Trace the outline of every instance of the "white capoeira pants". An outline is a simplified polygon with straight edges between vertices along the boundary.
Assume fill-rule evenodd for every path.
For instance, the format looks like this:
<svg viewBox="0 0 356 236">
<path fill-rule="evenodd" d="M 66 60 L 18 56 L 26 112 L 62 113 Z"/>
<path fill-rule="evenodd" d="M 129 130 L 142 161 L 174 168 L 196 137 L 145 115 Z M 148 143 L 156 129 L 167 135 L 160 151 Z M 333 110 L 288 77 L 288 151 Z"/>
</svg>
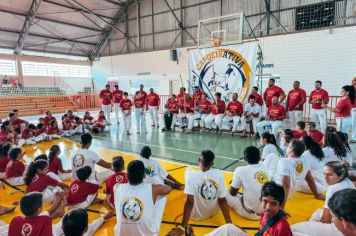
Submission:
<svg viewBox="0 0 356 236">
<path fill-rule="evenodd" d="M 85 236 L 91 236 L 101 227 L 104 222 L 104 218 L 102 217 L 101 217 L 91 222 L 93 223 L 88 224 L 88 226 L 87 231 L 82 235 Z M 59 223 L 55 224 L 53 224 L 52 228 L 52 232 L 53 236 L 62 236 L 63 234 L 62 223 L 62 219 Z"/>
<path fill-rule="evenodd" d="M 101 172 L 96 172 L 90 176 L 89 181 L 95 183 L 97 183 L 101 186 L 108 178 L 109 177 L 115 173 L 111 170 L 106 170 Z"/>
<path fill-rule="evenodd" d="M 203 114 L 197 113 L 193 113 L 195 114 L 191 114 L 188 118 L 188 130 L 192 130 L 194 127 L 194 121 L 198 119 L 201 119 L 202 115 Z"/>
<path fill-rule="evenodd" d="M 236 226 L 232 224 L 226 224 L 224 225 L 223 225 L 211 232 L 207 234 L 204 235 L 206 236 L 248 236 L 248 234 L 244 231 Z"/>
<path fill-rule="evenodd" d="M 189 122 L 190 117 L 193 116 L 193 113 L 182 113 L 184 112 L 180 113 L 177 115 L 178 122 L 180 127 L 183 127 L 184 126 L 184 122 L 183 121 L 185 117 L 188 121 Z"/>
<path fill-rule="evenodd" d="M 140 133 L 145 133 L 147 132 L 146 121 L 146 115 L 142 108 L 135 108 L 135 112 L 136 124 L 137 132 Z"/>
<path fill-rule="evenodd" d="M 115 117 L 116 122 L 119 122 L 119 115 L 122 111 L 121 110 L 120 103 L 114 103 L 113 105 L 114 109 Z"/>
<path fill-rule="evenodd" d="M 6 236 L 8 235 L 9 225 L 4 222 L 0 220 L 0 236 Z"/>
<path fill-rule="evenodd" d="M 356 141 L 356 108 L 352 108 L 351 112 L 352 118 L 352 135 L 351 139 Z"/>
<path fill-rule="evenodd" d="M 344 133 L 348 134 L 349 131 L 351 126 L 352 126 L 352 117 L 343 117 L 341 118 L 336 118 L 337 130 L 338 131 L 340 131 Z"/>
<path fill-rule="evenodd" d="M 327 126 L 327 119 L 326 110 L 324 109 L 315 109 L 311 108 L 311 121 L 317 124 L 317 127 L 319 122 L 320 126 L 320 131 L 324 133 Z"/>
<path fill-rule="evenodd" d="M 226 115 L 223 119 L 223 125 L 227 126 L 230 129 L 232 126 L 232 131 L 235 132 L 237 131 L 240 120 L 241 117 L 239 116 L 230 116 Z M 233 121 L 233 125 L 231 125 L 230 121 Z"/>
<path fill-rule="evenodd" d="M 124 127 L 126 132 L 130 132 L 131 126 L 131 111 L 130 113 L 127 109 L 127 111 L 124 111 L 123 114 L 123 121 Z M 124 112 L 129 112 L 127 113 Z"/>
<path fill-rule="evenodd" d="M 257 124 L 260 120 L 260 117 L 251 117 L 253 116 L 246 117 L 242 116 L 244 117 L 241 117 L 241 122 L 242 128 L 243 130 L 247 130 L 247 123 L 248 121 L 252 121 L 253 129 L 254 132 L 257 132 Z M 251 130 L 250 132 L 252 132 Z"/>
<path fill-rule="evenodd" d="M 41 141 L 45 140 L 47 135 L 46 134 L 42 134 L 36 137 L 32 137 L 27 139 L 20 139 L 19 138 L 18 143 L 17 147 L 22 147 L 24 145 L 31 145 Z"/>
<path fill-rule="evenodd" d="M 264 128 L 266 127 L 264 126 L 268 126 L 270 125 L 272 129 L 272 133 L 276 136 L 278 130 L 283 127 L 283 125 L 282 121 L 278 120 L 274 121 L 269 120 L 265 120 L 257 123 L 257 130 L 259 134 L 260 135 L 261 135 L 265 132 Z"/>
<path fill-rule="evenodd" d="M 97 192 L 96 194 L 92 194 L 87 196 L 86 200 L 71 207 L 73 207 L 79 209 L 85 209 L 91 205 L 91 204 L 96 198 L 98 194 Z"/>
<path fill-rule="evenodd" d="M 239 215 L 250 220 L 260 220 L 261 218 L 261 216 L 256 213 L 250 212 L 248 212 L 245 208 L 242 203 L 243 194 L 238 193 L 236 196 L 233 196 L 228 192 L 226 196 L 226 200 L 227 200 L 229 206 L 233 208 Z"/>
<path fill-rule="evenodd" d="M 158 113 L 158 106 L 148 106 L 151 119 L 152 125 L 159 126 Z"/>
<path fill-rule="evenodd" d="M 293 111 L 289 111 L 288 113 L 290 124 L 290 129 L 294 130 L 295 128 L 296 130 L 296 126 L 297 122 L 301 121 L 302 119 L 303 111 L 295 110 Z"/>
<path fill-rule="evenodd" d="M 205 120 L 204 120 L 206 128 L 211 129 L 212 127 L 212 122 L 214 122 L 218 129 L 219 128 L 221 131 L 222 127 L 222 121 L 224 117 L 224 114 L 219 114 L 215 115 L 210 113 L 210 114 L 206 116 Z"/>
<path fill-rule="evenodd" d="M 111 106 L 111 104 L 107 105 L 102 105 L 102 109 L 106 118 L 107 121 L 110 122 Z"/>
<path fill-rule="evenodd" d="M 53 179 L 57 180 L 59 182 L 63 182 L 65 180 L 70 180 L 72 177 L 72 173 L 59 173 L 58 175 L 52 172 L 48 172 L 47 175 Z"/>
<path fill-rule="evenodd" d="M 67 137 L 71 136 L 75 134 L 79 134 L 83 133 L 83 129 L 84 127 L 82 123 L 81 125 L 79 125 L 73 130 L 63 130 L 63 135 Z M 53 138 L 60 138 L 60 136 L 58 135 L 49 135 Z"/>
<path fill-rule="evenodd" d="M 51 186 L 47 186 L 45 190 L 43 191 L 42 192 L 42 198 L 43 204 L 48 204 L 52 203 L 56 193 L 59 192 L 63 192 L 63 191 L 60 187 L 56 186 L 56 187 Z"/>
<path fill-rule="evenodd" d="M 324 223 L 320 222 L 321 217 L 322 215 L 323 209 L 317 209 L 313 214 L 309 221 L 303 222 L 298 223 L 291 226 L 291 231 L 292 229 L 293 236 L 322 236 L 320 235 L 327 236 L 342 236 L 343 234 L 337 229 L 333 223 Z"/>
<path fill-rule="evenodd" d="M 325 182 L 323 184 L 321 181 L 317 181 L 314 176 L 314 178 L 318 194 L 322 194 L 322 193 L 326 192 L 328 186 L 327 186 Z M 312 192 L 308 184 L 304 179 L 301 185 L 298 189 L 299 192 L 307 193 L 308 194 L 312 194 Z"/>
</svg>

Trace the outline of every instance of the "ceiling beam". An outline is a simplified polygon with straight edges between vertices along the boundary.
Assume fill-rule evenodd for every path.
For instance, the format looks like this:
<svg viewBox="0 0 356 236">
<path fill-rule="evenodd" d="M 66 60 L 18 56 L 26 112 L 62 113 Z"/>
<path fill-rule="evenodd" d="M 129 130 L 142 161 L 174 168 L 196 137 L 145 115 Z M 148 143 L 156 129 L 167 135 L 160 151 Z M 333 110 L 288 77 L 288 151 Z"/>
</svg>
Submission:
<svg viewBox="0 0 356 236">
<path fill-rule="evenodd" d="M 66 5 L 61 3 L 55 2 L 54 2 L 51 0 L 44 0 L 42 1 L 53 5 L 54 5 L 68 9 L 79 12 L 81 12 L 90 14 L 90 12 L 89 12 L 84 9 L 71 6 Z M 107 20 L 112 20 L 112 18 L 108 16 L 97 13 L 94 13 L 103 18 L 109 19 Z"/>
<path fill-rule="evenodd" d="M 30 28 L 33 24 L 37 13 L 39 9 L 42 2 L 42 0 L 33 0 L 24 22 L 23 27 L 20 33 L 15 49 L 14 53 L 17 54 L 21 54 L 21 52 L 25 43 L 26 38 L 29 33 Z"/>
<path fill-rule="evenodd" d="M 101 32 L 101 30 L 99 29 L 86 26 L 76 24 L 67 22 L 59 21 L 47 18 L 37 16 L 36 19 L 39 20 L 55 23 L 79 28 L 92 31 Z M 15 15 L 26 17 L 26 14 L 13 11 L 5 9 L 0 9 L 0 12 L 2 12 Z"/>
</svg>

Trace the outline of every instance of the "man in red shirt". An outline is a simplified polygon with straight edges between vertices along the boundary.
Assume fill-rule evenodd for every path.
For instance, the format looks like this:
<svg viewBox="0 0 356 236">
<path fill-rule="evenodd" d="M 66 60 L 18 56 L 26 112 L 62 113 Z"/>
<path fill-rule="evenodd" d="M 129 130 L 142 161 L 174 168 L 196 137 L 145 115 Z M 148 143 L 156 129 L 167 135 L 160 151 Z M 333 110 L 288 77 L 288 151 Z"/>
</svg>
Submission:
<svg viewBox="0 0 356 236">
<path fill-rule="evenodd" d="M 153 88 L 150 88 L 150 93 L 147 95 L 146 100 L 146 104 L 147 104 L 151 119 L 152 123 L 151 127 L 159 127 L 158 112 L 159 111 L 160 99 L 159 95 L 155 93 L 154 92 Z"/>
<path fill-rule="evenodd" d="M 322 82 L 318 80 L 318 81 L 315 82 L 315 90 L 311 92 L 309 99 L 309 103 L 312 104 L 311 113 L 311 121 L 315 123 L 316 124 L 320 124 L 320 129 L 323 133 L 325 131 L 327 124 L 327 120 L 326 111 L 323 107 L 322 104 L 328 104 L 329 100 L 328 92 L 320 87 L 322 87 Z"/>
<path fill-rule="evenodd" d="M 113 103 L 114 107 L 115 117 L 117 124 L 119 124 L 119 113 L 121 112 L 120 105 L 121 100 L 122 102 L 123 96 L 123 91 L 121 90 L 119 90 L 119 86 L 117 85 L 114 86 L 114 91 L 112 93 L 113 99 Z"/>
<path fill-rule="evenodd" d="M 290 90 L 287 96 L 286 106 L 286 110 L 288 113 L 289 118 L 290 122 L 290 126 L 291 130 L 296 128 L 296 123 L 302 120 L 303 111 L 303 107 L 306 100 L 306 92 L 302 89 L 300 87 L 300 82 L 298 81 L 294 81 L 292 90 Z"/>
<path fill-rule="evenodd" d="M 271 126 L 272 132 L 275 136 L 276 136 L 278 129 L 282 128 L 283 124 L 283 121 L 286 117 L 286 112 L 285 108 L 281 105 L 279 104 L 277 95 L 272 98 L 272 103 L 268 108 L 266 118 L 264 121 L 260 121 L 257 125 L 257 129 L 259 133 L 260 137 L 264 131 L 265 126 Z"/>
<path fill-rule="evenodd" d="M 272 78 L 271 78 L 268 83 L 268 87 L 265 91 L 263 95 L 265 103 L 267 108 L 272 104 L 272 99 L 275 95 L 279 100 L 277 100 L 280 105 L 284 100 L 286 96 L 284 90 L 279 87 L 275 85 L 275 80 Z"/>
<path fill-rule="evenodd" d="M 148 133 L 147 132 L 145 116 L 145 101 L 141 95 L 142 94 L 138 91 L 137 90 L 133 99 L 133 103 L 135 108 L 135 114 L 136 122 L 137 134 L 143 133 L 144 134 Z"/>
<path fill-rule="evenodd" d="M 43 121 L 43 125 L 44 125 L 46 129 L 48 127 L 50 122 L 54 120 L 56 120 L 56 118 L 51 115 L 53 114 L 49 111 L 46 111 L 45 115 L 46 113 L 46 115 Z"/>
<path fill-rule="evenodd" d="M 237 93 L 233 93 L 232 97 L 232 101 L 228 103 L 225 113 L 226 114 L 223 120 L 223 124 L 228 127 L 231 128 L 232 126 L 231 135 L 237 131 L 238 125 L 240 121 L 241 116 L 243 112 L 243 107 L 242 103 L 237 100 L 238 99 L 238 95 Z M 230 121 L 233 121 L 233 125 L 231 125 Z M 221 129 L 220 132 L 222 132 Z"/>
<path fill-rule="evenodd" d="M 255 99 L 255 101 L 262 109 L 263 103 L 263 98 L 258 92 L 258 87 L 256 86 L 254 86 L 251 91 L 251 95 L 254 95 Z"/>
<path fill-rule="evenodd" d="M 185 87 L 181 87 L 180 90 L 179 94 L 175 97 L 177 97 L 177 100 L 179 105 L 183 104 L 184 99 L 187 94 L 186 93 L 186 89 Z"/>
<path fill-rule="evenodd" d="M 128 93 L 126 92 L 124 92 L 124 97 L 121 102 L 120 105 L 121 109 L 123 113 L 123 121 L 125 129 L 127 135 L 131 135 L 130 131 L 131 125 L 131 112 L 132 102 L 129 98 L 128 100 Z"/>
<path fill-rule="evenodd" d="M 202 97 L 203 93 L 199 88 L 200 87 L 196 86 L 194 88 L 193 99 L 194 103 L 194 107 L 198 107 L 199 105 L 199 103 Z"/>
<path fill-rule="evenodd" d="M 316 129 L 316 124 L 313 122 L 309 122 L 307 125 L 307 135 L 311 137 L 312 139 L 313 137 L 313 140 L 321 145 L 323 145 L 323 139 L 324 135 L 321 131 L 317 130 Z"/>
<path fill-rule="evenodd" d="M 111 102 L 113 98 L 112 92 L 110 90 L 110 85 L 107 84 L 104 89 L 100 91 L 99 96 L 102 100 L 102 110 L 103 110 L 107 120 L 109 126 L 111 124 L 110 121 L 111 106 Z"/>
<path fill-rule="evenodd" d="M 142 98 L 143 98 L 144 101 L 146 101 L 147 94 L 144 90 L 144 85 L 142 84 L 140 84 L 140 91 L 139 89 Z"/>
<path fill-rule="evenodd" d="M 165 105 L 166 110 L 164 114 L 164 120 L 165 126 L 162 130 L 163 132 L 166 131 L 171 130 L 171 127 L 173 123 L 173 132 L 175 129 L 175 124 L 177 119 L 177 115 L 179 111 L 179 106 L 177 101 L 176 100 L 176 95 L 172 94 Z"/>
<path fill-rule="evenodd" d="M 15 115 L 14 121 L 12 121 L 12 123 L 13 127 L 18 126 L 19 126 L 19 127 L 22 131 L 29 123 L 29 122 L 19 118 L 19 110 L 17 109 L 13 109 L 13 111 L 12 111 Z"/>
<path fill-rule="evenodd" d="M 194 109 L 194 114 L 191 115 L 188 120 L 188 129 L 186 133 L 188 133 L 192 132 L 194 125 L 194 121 L 198 119 L 200 119 L 200 126 L 204 131 L 205 127 L 205 123 L 204 121 L 206 117 L 210 112 L 211 107 L 211 103 L 207 100 L 206 96 L 207 95 L 203 93 L 199 102 L 197 106 L 196 103 Z"/>
<path fill-rule="evenodd" d="M 205 118 L 205 122 L 204 120 L 207 129 L 210 130 L 212 129 L 212 122 L 214 121 L 216 125 L 218 131 L 222 129 L 222 121 L 224 117 L 225 109 L 225 104 L 221 99 L 221 93 L 217 92 L 215 95 L 215 101 L 211 106 L 211 113 Z"/>
<path fill-rule="evenodd" d="M 180 128 L 183 128 L 184 126 L 183 118 L 184 119 L 185 117 L 188 121 L 190 117 L 191 116 L 193 115 L 194 103 L 193 99 L 188 95 L 184 95 L 186 96 L 184 100 L 183 98 L 183 102 L 180 106 L 181 113 L 178 114 L 177 117 Z M 188 129 L 188 134 L 191 130 Z"/>
<path fill-rule="evenodd" d="M 352 120 L 352 136 L 350 142 L 351 143 L 356 143 L 356 98 L 355 96 L 355 100 L 352 106 L 352 112 L 351 110 Z M 352 81 L 352 85 L 355 89 L 356 91 L 356 77 L 354 77 Z"/>
</svg>

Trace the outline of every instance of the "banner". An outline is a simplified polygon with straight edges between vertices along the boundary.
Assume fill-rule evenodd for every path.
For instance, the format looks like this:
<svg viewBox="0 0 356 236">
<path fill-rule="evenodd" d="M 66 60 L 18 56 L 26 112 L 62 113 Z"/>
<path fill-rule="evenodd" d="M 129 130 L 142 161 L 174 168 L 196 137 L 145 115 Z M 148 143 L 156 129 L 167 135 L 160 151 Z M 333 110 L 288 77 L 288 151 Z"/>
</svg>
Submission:
<svg viewBox="0 0 356 236">
<path fill-rule="evenodd" d="M 258 46 L 257 43 L 243 43 L 245 44 L 233 45 L 224 47 L 214 48 L 196 49 L 189 51 L 189 90 L 191 93 L 194 86 L 197 86 L 208 95 L 209 100 L 214 101 L 214 94 L 217 92 L 221 92 L 223 101 L 230 101 L 232 93 L 238 93 L 239 97 L 239 101 L 244 102 L 252 87 L 255 83 L 254 78 L 254 72 L 256 67 L 257 51 Z"/>
</svg>

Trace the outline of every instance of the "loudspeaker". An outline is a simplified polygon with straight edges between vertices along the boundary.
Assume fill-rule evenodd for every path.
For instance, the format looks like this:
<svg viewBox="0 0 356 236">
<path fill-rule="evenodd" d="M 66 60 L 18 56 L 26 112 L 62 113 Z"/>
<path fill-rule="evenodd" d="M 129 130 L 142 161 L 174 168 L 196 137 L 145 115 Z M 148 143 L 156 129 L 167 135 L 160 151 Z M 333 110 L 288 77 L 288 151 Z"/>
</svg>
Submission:
<svg viewBox="0 0 356 236">
<path fill-rule="evenodd" d="M 178 61 L 178 50 L 177 49 L 173 49 L 171 50 L 170 51 L 170 60 L 173 61 Z"/>
</svg>

